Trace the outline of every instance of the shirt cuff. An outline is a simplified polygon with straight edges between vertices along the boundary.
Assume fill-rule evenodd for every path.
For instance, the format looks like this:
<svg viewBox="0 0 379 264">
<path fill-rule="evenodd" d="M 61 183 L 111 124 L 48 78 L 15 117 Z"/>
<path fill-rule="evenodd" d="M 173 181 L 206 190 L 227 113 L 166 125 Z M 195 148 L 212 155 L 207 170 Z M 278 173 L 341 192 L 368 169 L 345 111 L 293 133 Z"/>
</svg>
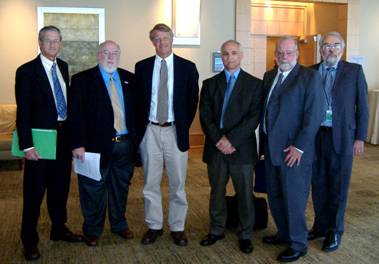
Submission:
<svg viewBox="0 0 379 264">
<path fill-rule="evenodd" d="M 295 147 L 295 149 L 301 153 L 302 154 L 305 152 Z"/>
<path fill-rule="evenodd" d="M 23 149 L 24 152 L 26 152 L 30 150 L 35 148 L 36 147 L 31 147 L 29 148 Z"/>
</svg>

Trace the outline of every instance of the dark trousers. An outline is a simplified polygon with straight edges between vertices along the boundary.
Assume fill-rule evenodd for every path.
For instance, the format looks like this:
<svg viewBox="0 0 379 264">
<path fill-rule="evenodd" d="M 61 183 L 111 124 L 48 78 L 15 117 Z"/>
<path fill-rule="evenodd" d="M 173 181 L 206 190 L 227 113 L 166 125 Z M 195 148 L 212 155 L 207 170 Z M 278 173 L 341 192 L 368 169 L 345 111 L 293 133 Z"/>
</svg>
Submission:
<svg viewBox="0 0 379 264">
<path fill-rule="evenodd" d="M 84 217 L 83 230 L 83 234 L 88 235 L 100 236 L 103 231 L 107 206 L 108 204 L 108 214 L 112 232 L 118 232 L 128 227 L 128 224 L 125 216 L 128 193 L 131 178 L 133 174 L 134 166 L 132 162 L 133 158 L 132 143 L 128 140 L 114 143 L 113 151 L 109 163 L 101 170 L 102 180 L 96 181 L 82 175 L 78 175 L 80 200 L 82 211 Z"/>
<path fill-rule="evenodd" d="M 208 175 L 211 188 L 209 211 L 210 213 L 210 234 L 219 235 L 224 233 L 227 216 L 226 199 L 225 200 L 226 186 L 230 176 L 237 195 L 239 224 L 237 230 L 237 232 L 239 239 L 251 239 L 255 219 L 255 215 L 253 197 L 253 164 L 246 164 L 242 165 L 238 164 L 229 164 L 225 162 L 221 153 L 220 154 L 216 154 L 212 161 L 208 163 Z"/>
<path fill-rule="evenodd" d="M 317 135 L 316 140 L 316 151 L 317 159 L 313 165 L 312 190 L 312 197 L 315 213 L 315 219 L 313 229 L 317 232 L 322 232 L 333 231 L 340 235 L 342 235 L 344 231 L 344 217 L 347 204 L 348 192 L 351 176 L 353 157 L 352 155 L 338 155 L 334 150 L 333 145 L 332 132 L 328 131 L 320 130 Z"/>
<path fill-rule="evenodd" d="M 37 225 L 40 213 L 40 207 L 46 190 L 47 195 L 46 199 L 49 216 L 52 223 L 51 230 L 51 236 L 59 236 L 68 231 L 65 225 L 67 218 L 67 214 L 66 207 L 70 184 L 71 162 L 72 155 L 69 146 L 67 129 L 65 125 L 59 125 L 57 131 L 57 149 L 56 160 L 47 160 L 31 161 L 25 160 L 23 187 L 23 208 L 21 234 L 22 244 L 29 246 L 34 246 L 38 244 L 39 240 L 37 229 Z"/>
<path fill-rule="evenodd" d="M 283 163 L 281 166 L 274 166 L 271 161 L 269 152 L 266 145 L 265 152 L 265 164 L 268 199 L 271 212 L 278 230 L 277 236 L 282 240 L 288 241 L 289 246 L 294 249 L 300 251 L 306 251 L 307 247 L 307 230 L 305 213 L 311 180 L 312 164 L 302 164 L 301 162 L 299 166 L 294 165 L 292 168 Z"/>
</svg>

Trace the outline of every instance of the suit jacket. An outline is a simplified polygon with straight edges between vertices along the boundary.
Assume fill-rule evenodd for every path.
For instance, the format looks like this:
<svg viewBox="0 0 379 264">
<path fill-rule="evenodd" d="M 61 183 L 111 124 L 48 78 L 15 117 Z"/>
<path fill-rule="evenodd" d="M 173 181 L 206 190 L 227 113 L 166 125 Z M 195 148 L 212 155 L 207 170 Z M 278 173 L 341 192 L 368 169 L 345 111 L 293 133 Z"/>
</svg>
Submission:
<svg viewBox="0 0 379 264">
<path fill-rule="evenodd" d="M 200 107 L 200 119 L 203 130 L 206 135 L 203 156 L 203 162 L 210 162 L 214 156 L 220 152 L 215 145 L 224 134 L 236 149 L 235 153 L 228 155 L 224 155 L 224 160 L 229 163 L 238 164 L 251 164 L 256 162 L 257 158 L 257 149 L 255 131 L 258 125 L 263 97 L 263 92 L 260 80 L 241 70 L 236 81 L 224 115 L 224 128 L 220 130 L 220 121 L 227 82 L 224 71 L 204 81 L 201 92 Z"/>
<path fill-rule="evenodd" d="M 35 59 L 24 64 L 17 69 L 16 73 L 15 92 L 17 107 L 17 117 L 16 122 L 20 149 L 25 149 L 33 146 L 31 128 L 53 129 L 57 129 L 57 123 L 58 115 L 52 89 L 50 85 L 49 80 L 41 60 L 40 55 L 38 55 Z M 67 63 L 57 58 L 57 64 L 65 82 L 68 96 L 70 92 L 69 87 L 69 80 L 68 67 Z"/>
<path fill-rule="evenodd" d="M 195 64 L 174 54 L 173 63 L 174 70 L 173 93 L 173 110 L 175 118 L 177 141 L 178 148 L 182 151 L 187 151 L 189 147 L 189 129 L 197 111 L 198 95 L 199 91 L 198 80 L 199 76 Z M 137 100 L 138 109 L 137 113 L 138 139 L 138 143 L 141 142 L 146 130 L 149 121 L 152 87 L 152 79 L 154 66 L 155 56 L 153 56 L 138 62 L 135 66 Z"/>
<path fill-rule="evenodd" d="M 369 113 L 368 104 L 368 89 L 364 74 L 361 65 L 351 63 L 344 61 L 340 61 L 338 64 L 336 75 L 332 91 L 333 131 L 332 129 L 334 151 L 341 155 L 353 155 L 353 146 L 354 140 L 364 140 L 367 138 Z M 311 68 L 318 70 L 321 64 L 312 65 Z"/>
<path fill-rule="evenodd" d="M 304 152 L 301 159 L 301 163 L 311 164 L 314 158 L 314 154 L 315 136 L 321 124 L 324 115 L 323 104 L 323 96 L 321 75 L 318 72 L 300 65 L 296 64 L 277 91 L 273 92 L 266 109 L 267 135 L 261 130 L 262 142 L 266 142 L 268 147 L 271 160 L 273 165 L 278 166 L 282 165 L 286 154 L 282 151 L 289 146 L 293 145 Z M 263 80 L 263 85 L 265 92 L 265 106 L 267 101 L 267 97 L 274 80 L 277 73 L 277 68 L 265 73 Z"/>
<path fill-rule="evenodd" d="M 87 152 L 101 153 L 101 167 L 105 166 L 111 156 L 114 142 L 111 140 L 116 134 L 114 127 L 114 115 L 111 101 L 105 84 L 98 66 L 84 71 L 74 75 L 71 82 L 71 92 L 68 119 L 71 133 L 72 143 L 72 149 L 84 146 Z M 128 131 L 129 139 L 134 143 L 136 138 L 135 126 L 133 88 L 134 80 L 134 75 L 128 71 L 118 68 L 117 70 L 119 74 L 123 92 L 125 111 L 126 126 Z"/>
</svg>

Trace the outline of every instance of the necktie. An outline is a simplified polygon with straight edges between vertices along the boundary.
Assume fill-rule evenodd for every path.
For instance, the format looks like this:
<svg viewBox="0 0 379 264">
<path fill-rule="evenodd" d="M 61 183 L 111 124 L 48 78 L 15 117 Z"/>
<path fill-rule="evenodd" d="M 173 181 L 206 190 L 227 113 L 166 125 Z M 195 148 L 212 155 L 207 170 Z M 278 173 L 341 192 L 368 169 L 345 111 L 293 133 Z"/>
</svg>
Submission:
<svg viewBox="0 0 379 264">
<path fill-rule="evenodd" d="M 60 118 L 64 119 L 66 118 L 67 110 L 66 102 L 65 100 L 61 86 L 57 76 L 56 67 L 56 63 L 53 63 L 53 65 L 51 69 L 52 80 L 53 80 L 54 91 L 56 102 L 56 106 L 57 112 Z"/>
<path fill-rule="evenodd" d="M 283 75 L 284 74 L 280 73 L 277 81 L 275 85 L 270 91 L 268 95 L 267 101 L 266 101 L 264 117 L 263 124 L 263 130 L 267 135 L 267 126 L 268 126 L 267 122 L 267 118 L 268 110 L 267 110 L 270 100 L 271 96 L 277 92 L 282 83 Z"/>
<path fill-rule="evenodd" d="M 157 117 L 156 115 L 157 121 L 161 124 L 167 122 L 168 118 L 168 72 L 167 65 L 165 60 L 161 60 L 160 76 L 158 90 L 157 114 Z"/>
<path fill-rule="evenodd" d="M 224 116 L 228 103 L 229 99 L 234 87 L 235 82 L 235 78 L 234 75 L 231 75 L 228 81 L 227 86 L 224 97 L 223 105 L 222 110 L 220 122 L 220 128 L 222 129 L 224 125 Z"/>
<path fill-rule="evenodd" d="M 123 119 L 124 121 L 123 114 L 124 114 L 121 108 L 120 98 L 117 91 L 114 81 L 112 77 L 110 77 L 109 90 L 110 96 L 114 114 L 114 127 L 117 132 L 120 132 L 123 128 Z"/>
<path fill-rule="evenodd" d="M 334 80 L 333 73 L 335 69 L 332 67 L 328 67 L 330 68 L 326 68 L 326 71 L 324 79 L 324 83 L 323 83 L 326 95 L 327 103 L 328 107 L 331 106 L 332 102 L 332 96 L 331 92 L 333 87 Z"/>
</svg>

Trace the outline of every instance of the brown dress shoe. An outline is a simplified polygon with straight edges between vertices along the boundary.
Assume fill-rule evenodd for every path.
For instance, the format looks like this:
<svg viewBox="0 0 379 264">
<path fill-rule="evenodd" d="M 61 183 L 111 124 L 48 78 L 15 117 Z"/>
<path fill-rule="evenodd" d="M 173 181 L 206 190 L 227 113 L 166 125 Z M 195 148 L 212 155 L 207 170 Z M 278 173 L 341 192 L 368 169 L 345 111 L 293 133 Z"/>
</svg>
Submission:
<svg viewBox="0 0 379 264">
<path fill-rule="evenodd" d="M 186 246 L 188 243 L 188 239 L 187 239 L 185 234 L 184 231 L 173 231 L 172 230 L 171 235 L 173 239 L 175 244 L 179 246 Z"/>
<path fill-rule="evenodd" d="M 128 228 L 125 229 L 118 232 L 117 233 L 119 236 L 125 239 L 133 239 L 134 235 L 132 231 Z"/>
<path fill-rule="evenodd" d="M 58 241 L 75 242 L 80 242 L 84 241 L 84 236 L 77 234 L 72 233 L 74 232 L 68 231 L 64 233 L 58 236 L 59 235 L 52 235 L 51 234 L 50 239 L 54 241 Z"/>
<path fill-rule="evenodd" d="M 88 245 L 86 246 L 92 247 L 96 247 L 98 244 L 98 237 L 93 235 L 92 235 L 85 236 L 85 243 Z"/>
<path fill-rule="evenodd" d="M 38 246 L 24 246 L 24 251 L 23 253 L 26 260 L 31 261 L 36 260 L 40 258 L 40 253 L 37 247 Z"/>
<path fill-rule="evenodd" d="M 163 233 L 163 229 L 156 230 L 154 229 L 148 229 L 146 233 L 144 235 L 142 239 L 141 243 L 145 245 L 154 243 L 158 237 L 162 235 Z"/>
</svg>

